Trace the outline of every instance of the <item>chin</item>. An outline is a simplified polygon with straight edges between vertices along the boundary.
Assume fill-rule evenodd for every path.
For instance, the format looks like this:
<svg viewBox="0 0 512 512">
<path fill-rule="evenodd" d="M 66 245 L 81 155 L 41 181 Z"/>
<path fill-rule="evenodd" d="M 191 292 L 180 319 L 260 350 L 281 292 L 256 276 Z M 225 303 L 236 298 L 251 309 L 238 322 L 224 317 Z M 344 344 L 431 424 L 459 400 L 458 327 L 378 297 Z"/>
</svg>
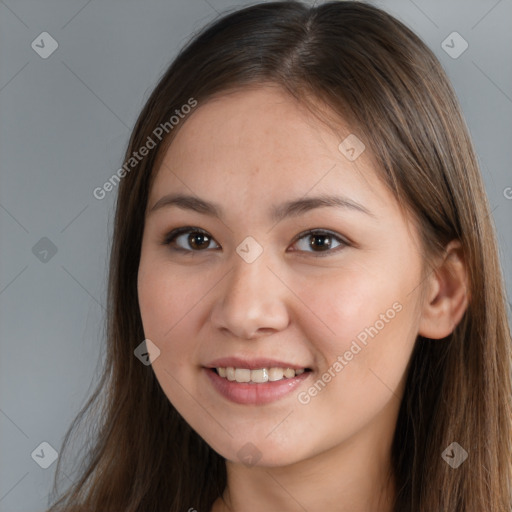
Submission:
<svg viewBox="0 0 512 512">
<path fill-rule="evenodd" d="M 260 442 L 256 441 L 250 441 L 246 439 L 237 443 L 236 440 L 232 445 L 221 450 L 215 450 L 227 460 L 235 464 L 240 464 L 249 467 L 281 467 L 294 464 L 306 458 L 306 454 L 298 451 L 298 446 L 290 446 L 284 447 L 274 442 L 270 442 L 264 439 Z"/>
</svg>

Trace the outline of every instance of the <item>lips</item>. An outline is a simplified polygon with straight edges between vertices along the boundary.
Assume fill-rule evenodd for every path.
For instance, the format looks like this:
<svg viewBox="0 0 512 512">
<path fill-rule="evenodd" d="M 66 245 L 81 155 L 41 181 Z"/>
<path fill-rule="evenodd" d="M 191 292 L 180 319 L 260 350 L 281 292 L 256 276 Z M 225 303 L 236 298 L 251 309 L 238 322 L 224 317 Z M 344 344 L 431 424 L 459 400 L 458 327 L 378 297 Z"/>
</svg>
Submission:
<svg viewBox="0 0 512 512">
<path fill-rule="evenodd" d="M 313 372 L 312 368 L 296 362 L 260 357 L 250 359 L 243 357 L 232 356 L 215 359 L 204 366 L 204 374 L 209 382 L 218 393 L 230 401 L 238 404 L 255 405 L 261 405 L 276 401 L 291 393 L 305 382 L 310 380 Z M 279 369 L 290 369 L 301 372 L 294 376 L 273 381 L 253 382 L 241 382 L 220 376 L 216 369 L 231 372 L 234 368 L 236 372 L 253 373 L 266 368 L 269 374 Z"/>
</svg>

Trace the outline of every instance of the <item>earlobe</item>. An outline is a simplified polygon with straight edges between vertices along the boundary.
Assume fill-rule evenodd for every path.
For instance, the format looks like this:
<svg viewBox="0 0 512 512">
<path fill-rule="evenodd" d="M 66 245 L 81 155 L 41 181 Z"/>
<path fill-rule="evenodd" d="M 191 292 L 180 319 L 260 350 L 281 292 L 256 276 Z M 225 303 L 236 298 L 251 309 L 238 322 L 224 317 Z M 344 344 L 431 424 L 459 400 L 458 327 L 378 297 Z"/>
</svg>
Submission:
<svg viewBox="0 0 512 512">
<path fill-rule="evenodd" d="M 446 247 L 445 255 L 440 265 L 433 271 L 429 277 L 427 286 L 429 287 L 425 302 L 422 306 L 422 311 L 418 334 L 424 337 L 434 339 L 441 339 L 451 334 L 464 315 L 469 302 L 468 274 L 462 247 L 458 240 L 452 240 Z"/>
</svg>

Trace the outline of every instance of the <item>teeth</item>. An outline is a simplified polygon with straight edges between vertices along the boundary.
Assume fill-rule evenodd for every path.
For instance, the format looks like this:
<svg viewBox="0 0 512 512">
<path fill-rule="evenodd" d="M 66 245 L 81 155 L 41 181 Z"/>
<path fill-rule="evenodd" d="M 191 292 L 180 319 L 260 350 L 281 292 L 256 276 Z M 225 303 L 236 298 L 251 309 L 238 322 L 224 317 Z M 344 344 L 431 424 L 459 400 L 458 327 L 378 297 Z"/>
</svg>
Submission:
<svg viewBox="0 0 512 512">
<path fill-rule="evenodd" d="M 283 379 L 285 370 L 282 368 L 271 368 L 269 371 L 269 381 L 276 381 L 281 380 Z"/>
<path fill-rule="evenodd" d="M 235 381 L 241 383 L 253 382 L 254 383 L 264 383 L 268 381 L 277 381 L 285 379 L 283 378 L 289 379 L 301 374 L 304 373 L 305 369 L 301 369 L 295 370 L 291 368 L 266 368 L 250 370 L 251 369 L 235 368 L 231 367 L 223 368 L 220 367 L 215 369 L 220 377 L 226 378 L 230 381 Z"/>
<path fill-rule="evenodd" d="M 235 381 L 240 382 L 250 382 L 251 380 L 251 370 L 247 369 L 237 369 L 239 368 L 235 369 Z"/>
<path fill-rule="evenodd" d="M 250 370 L 239 370 L 242 371 L 248 371 L 250 374 L 250 381 L 258 383 L 263 383 L 268 381 L 269 379 L 269 373 L 268 371 L 265 367 L 264 369 Z"/>
</svg>

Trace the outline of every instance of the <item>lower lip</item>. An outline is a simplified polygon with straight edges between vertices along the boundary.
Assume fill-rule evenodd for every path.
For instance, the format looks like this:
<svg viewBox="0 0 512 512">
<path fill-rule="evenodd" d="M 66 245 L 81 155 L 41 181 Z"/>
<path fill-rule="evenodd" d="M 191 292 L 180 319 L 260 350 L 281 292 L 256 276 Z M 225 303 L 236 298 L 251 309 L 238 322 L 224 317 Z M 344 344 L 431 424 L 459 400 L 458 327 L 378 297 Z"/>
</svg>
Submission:
<svg viewBox="0 0 512 512">
<path fill-rule="evenodd" d="M 259 405 L 273 402 L 292 392 L 306 380 L 310 377 L 312 371 L 306 371 L 292 378 L 287 378 L 277 381 L 262 383 L 240 383 L 221 377 L 211 368 L 204 368 L 208 377 L 217 391 L 227 399 L 239 404 L 250 404 Z"/>
</svg>

